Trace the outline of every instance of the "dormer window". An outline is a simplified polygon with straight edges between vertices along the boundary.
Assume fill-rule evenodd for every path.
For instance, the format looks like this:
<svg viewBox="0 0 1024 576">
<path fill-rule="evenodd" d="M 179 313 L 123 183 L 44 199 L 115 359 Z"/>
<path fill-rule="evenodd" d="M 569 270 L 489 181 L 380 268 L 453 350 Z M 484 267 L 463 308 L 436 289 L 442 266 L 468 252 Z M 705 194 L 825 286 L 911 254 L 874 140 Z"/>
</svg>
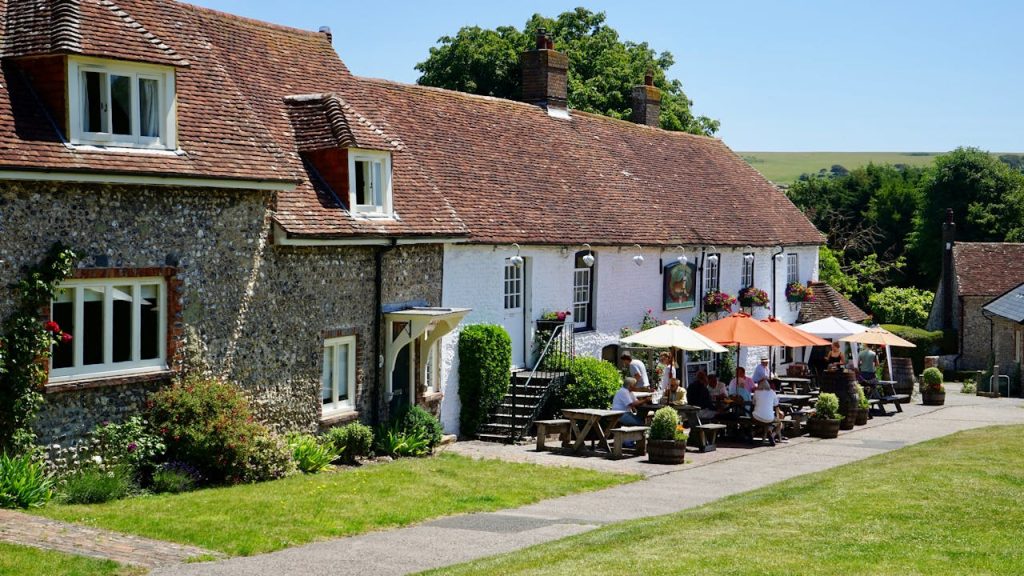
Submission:
<svg viewBox="0 0 1024 576">
<path fill-rule="evenodd" d="M 390 154 L 386 152 L 354 149 L 348 149 L 349 205 L 353 214 L 371 217 L 390 217 L 392 213 L 391 188 L 391 165 Z"/>
<path fill-rule="evenodd" d="M 71 144 L 79 144 L 134 148 L 171 149 L 175 147 L 175 113 L 174 70 L 168 67 L 73 58 L 69 60 L 68 73 L 70 125 Z"/>
</svg>

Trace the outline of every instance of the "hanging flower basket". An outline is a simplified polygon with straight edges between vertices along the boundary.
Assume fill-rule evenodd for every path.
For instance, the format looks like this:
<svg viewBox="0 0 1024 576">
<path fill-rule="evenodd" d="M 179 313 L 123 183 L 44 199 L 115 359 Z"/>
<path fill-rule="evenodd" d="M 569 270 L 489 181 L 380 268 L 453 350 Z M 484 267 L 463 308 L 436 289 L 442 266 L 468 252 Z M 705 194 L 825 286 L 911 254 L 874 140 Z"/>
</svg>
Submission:
<svg viewBox="0 0 1024 576">
<path fill-rule="evenodd" d="M 704 297 L 703 302 L 704 311 L 710 313 L 717 313 L 725 311 L 731 311 L 732 306 L 737 303 L 735 298 L 723 292 L 717 291 L 710 292 Z"/>
<path fill-rule="evenodd" d="M 805 286 L 797 282 L 794 282 L 787 285 L 785 292 L 786 300 L 791 303 L 800 303 L 814 300 L 813 288 Z"/>
<path fill-rule="evenodd" d="M 740 290 L 737 299 L 741 307 L 747 308 L 768 306 L 769 298 L 766 291 L 753 287 L 749 287 Z"/>
</svg>

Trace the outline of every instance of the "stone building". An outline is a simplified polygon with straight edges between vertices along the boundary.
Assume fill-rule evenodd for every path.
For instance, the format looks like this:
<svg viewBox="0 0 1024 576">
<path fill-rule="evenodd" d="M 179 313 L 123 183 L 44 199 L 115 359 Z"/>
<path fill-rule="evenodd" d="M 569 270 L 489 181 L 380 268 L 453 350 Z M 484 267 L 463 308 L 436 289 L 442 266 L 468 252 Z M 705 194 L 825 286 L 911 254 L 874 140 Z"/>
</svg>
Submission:
<svg viewBox="0 0 1024 576">
<path fill-rule="evenodd" d="M 0 8 L 0 287 L 14 282 L 23 266 L 39 262 L 54 241 L 61 240 L 82 255 L 72 279 L 65 283 L 47 314 L 75 337 L 54 349 L 38 430 L 40 441 L 61 451 L 103 420 L 119 420 L 138 409 L 147 392 L 166 384 L 178 370 L 186 347 L 200 350 L 213 372 L 239 383 L 252 398 L 259 418 L 280 429 L 311 430 L 351 420 L 380 421 L 396 403 L 415 401 L 437 411 L 441 390 L 429 366 L 439 338 L 458 323 L 465 310 L 429 308 L 441 304 L 444 242 L 465 238 L 468 230 L 415 157 L 385 126 L 370 121 L 340 95 L 354 79 L 332 49 L 330 31 L 305 32 L 169 1 L 6 0 Z M 12 294 L 0 289 L 0 317 L 11 311 Z"/>
<path fill-rule="evenodd" d="M 1024 394 L 1020 388 L 1021 368 L 1024 361 L 1024 282 L 984 305 L 983 314 L 989 319 L 993 342 L 992 358 L 995 366 L 999 366 L 999 373 L 1011 376 L 1011 389 L 1006 393 L 1020 395 Z"/>
</svg>

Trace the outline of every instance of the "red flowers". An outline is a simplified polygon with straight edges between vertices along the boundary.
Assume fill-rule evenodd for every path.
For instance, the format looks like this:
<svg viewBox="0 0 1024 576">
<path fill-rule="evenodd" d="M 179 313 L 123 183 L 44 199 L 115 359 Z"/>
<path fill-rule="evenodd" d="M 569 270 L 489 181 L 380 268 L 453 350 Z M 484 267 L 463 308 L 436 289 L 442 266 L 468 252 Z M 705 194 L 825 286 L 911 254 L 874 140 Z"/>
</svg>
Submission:
<svg viewBox="0 0 1024 576">
<path fill-rule="evenodd" d="M 67 333 L 66 332 L 61 334 L 60 338 L 62 343 L 67 343 L 71 341 L 73 336 L 69 333 Z"/>
<path fill-rule="evenodd" d="M 44 325 L 44 329 L 50 332 L 56 334 L 60 334 L 61 330 L 59 326 L 56 322 L 52 321 L 47 321 Z"/>
</svg>

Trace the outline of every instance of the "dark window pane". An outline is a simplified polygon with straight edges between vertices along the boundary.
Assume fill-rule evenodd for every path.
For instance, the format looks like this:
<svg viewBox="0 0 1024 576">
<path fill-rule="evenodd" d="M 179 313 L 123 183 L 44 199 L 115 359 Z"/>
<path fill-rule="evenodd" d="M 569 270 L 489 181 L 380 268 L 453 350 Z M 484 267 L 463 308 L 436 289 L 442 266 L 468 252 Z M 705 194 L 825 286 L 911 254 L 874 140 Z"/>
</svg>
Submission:
<svg viewBox="0 0 1024 576">
<path fill-rule="evenodd" d="M 141 355 L 140 359 L 145 360 L 156 359 L 160 357 L 161 353 L 159 345 L 160 341 L 160 312 L 161 304 L 159 300 L 159 285 L 145 285 L 140 288 L 141 294 L 141 310 L 140 349 Z"/>
<path fill-rule="evenodd" d="M 82 339 L 84 365 L 103 364 L 103 288 L 84 288 L 83 293 L 83 325 L 80 335 L 75 335 Z"/>
<path fill-rule="evenodd" d="M 58 294 L 58 299 L 52 305 L 52 319 L 60 326 L 62 330 L 76 337 L 73 320 L 74 316 L 74 306 L 73 299 L 74 289 L 67 289 Z M 73 342 L 59 343 L 54 348 L 52 356 L 52 365 L 54 369 L 73 367 Z"/>
<path fill-rule="evenodd" d="M 114 286 L 113 291 L 113 323 L 112 356 L 113 362 L 124 362 L 132 360 L 132 286 Z"/>
<path fill-rule="evenodd" d="M 83 128 L 84 132 L 104 132 L 103 123 L 103 108 L 102 95 L 101 74 L 97 72 L 85 72 Z"/>
<path fill-rule="evenodd" d="M 364 205 L 369 204 L 368 173 L 368 162 L 357 161 L 354 163 L 355 173 L 355 181 L 356 205 Z"/>
<path fill-rule="evenodd" d="M 128 135 L 132 135 L 131 124 L 131 78 L 124 76 L 110 75 L 111 113 L 113 134 Z"/>
</svg>

